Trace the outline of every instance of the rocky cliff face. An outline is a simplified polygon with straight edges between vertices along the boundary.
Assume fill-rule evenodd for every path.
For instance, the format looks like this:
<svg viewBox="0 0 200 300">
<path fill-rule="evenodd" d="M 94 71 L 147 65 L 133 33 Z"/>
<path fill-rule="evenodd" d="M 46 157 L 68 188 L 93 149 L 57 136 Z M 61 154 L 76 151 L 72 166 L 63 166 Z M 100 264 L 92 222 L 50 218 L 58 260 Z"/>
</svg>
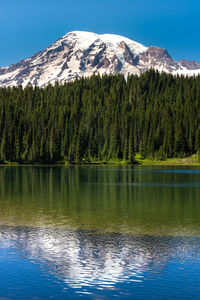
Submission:
<svg viewBox="0 0 200 300">
<path fill-rule="evenodd" d="M 5 68 L 0 68 L 0 86 L 6 86 L 21 85 L 25 86 L 30 83 L 33 85 L 44 86 L 49 83 L 54 84 L 57 79 L 62 83 L 83 76 L 90 76 L 93 74 L 109 74 L 120 73 L 126 76 L 129 74 L 139 74 L 151 68 L 174 74 L 192 75 L 200 73 L 200 63 L 189 61 L 181 60 L 177 62 L 173 60 L 165 49 L 154 47 L 146 47 L 136 42 L 121 36 L 107 34 L 99 35 L 94 33 L 75 31 L 67 34 L 58 40 L 46 49 L 38 53 L 33 56 L 18 63 Z"/>
<path fill-rule="evenodd" d="M 196 70 L 200 69 L 200 63 L 193 61 L 179 60 L 179 65 L 189 70 Z"/>
<path fill-rule="evenodd" d="M 139 59 L 141 63 L 142 63 L 147 67 L 151 67 L 157 69 L 162 69 L 167 72 L 172 72 L 178 70 L 179 70 L 179 66 L 177 62 L 172 60 L 172 59 L 166 50 L 161 48 L 155 47 L 148 47 L 147 51 L 144 52 L 139 55 Z"/>
</svg>

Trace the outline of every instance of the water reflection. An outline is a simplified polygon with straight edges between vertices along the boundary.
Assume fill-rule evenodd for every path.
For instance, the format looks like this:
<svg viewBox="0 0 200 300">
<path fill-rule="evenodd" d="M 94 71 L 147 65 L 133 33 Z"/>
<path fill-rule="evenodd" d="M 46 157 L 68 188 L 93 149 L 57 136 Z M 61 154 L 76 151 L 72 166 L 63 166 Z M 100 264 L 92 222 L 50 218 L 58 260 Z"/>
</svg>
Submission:
<svg viewBox="0 0 200 300">
<path fill-rule="evenodd" d="M 172 169 L 165 168 L 161 169 L 124 167 L 107 167 L 102 167 L 0 167 L 0 223 L 15 226 L 23 225 L 39 227 L 53 226 L 70 229 L 97 230 L 102 233 L 118 233 L 160 235 L 200 235 L 200 205 L 199 196 L 200 192 L 199 177 L 199 169 L 194 170 L 177 168 Z"/>
<path fill-rule="evenodd" d="M 14 248 L 30 261 L 38 263 L 48 272 L 53 272 L 59 279 L 64 281 L 68 285 L 73 288 L 78 288 L 94 286 L 101 287 L 112 287 L 119 283 L 128 282 L 142 282 L 147 279 L 151 279 L 156 276 L 162 276 L 165 272 L 168 265 L 174 259 L 183 263 L 184 260 L 196 262 L 200 260 L 200 238 L 166 237 L 132 236 L 120 234 L 101 234 L 99 235 L 94 232 L 84 231 L 57 230 L 48 228 L 38 228 L 18 227 L 14 228 L 10 227 L 0 227 L 0 244 L 5 248 Z"/>
<path fill-rule="evenodd" d="M 0 297 L 23 300 L 34 299 L 76 299 L 79 294 L 87 299 L 111 299 L 116 297 L 134 299 L 200 299 L 200 232 L 199 169 L 159 168 L 105 167 L 0 167 Z"/>
</svg>

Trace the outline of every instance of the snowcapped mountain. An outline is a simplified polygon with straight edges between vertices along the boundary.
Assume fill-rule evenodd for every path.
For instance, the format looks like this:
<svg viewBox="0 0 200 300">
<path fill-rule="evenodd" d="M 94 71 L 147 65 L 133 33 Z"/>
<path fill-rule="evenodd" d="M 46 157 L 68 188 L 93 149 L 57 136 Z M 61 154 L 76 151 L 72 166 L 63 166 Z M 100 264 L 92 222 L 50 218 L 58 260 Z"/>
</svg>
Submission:
<svg viewBox="0 0 200 300">
<path fill-rule="evenodd" d="M 138 74 L 152 68 L 174 74 L 195 75 L 200 73 L 200 63 L 192 61 L 181 60 L 177 62 L 172 59 L 166 50 L 156 47 L 146 47 L 143 45 L 122 36 L 107 34 L 103 34 L 99 35 L 94 33 L 78 31 L 74 31 L 68 33 L 44 50 L 27 59 L 21 61 L 8 67 L 0 68 L 0 87 L 7 86 L 20 85 L 25 86 L 30 83 L 33 85 L 43 86 L 49 83 L 53 83 L 57 80 L 62 83 L 83 76 L 90 76 L 93 74 L 109 74 L 120 73 L 125 75 L 132 74 Z"/>
</svg>

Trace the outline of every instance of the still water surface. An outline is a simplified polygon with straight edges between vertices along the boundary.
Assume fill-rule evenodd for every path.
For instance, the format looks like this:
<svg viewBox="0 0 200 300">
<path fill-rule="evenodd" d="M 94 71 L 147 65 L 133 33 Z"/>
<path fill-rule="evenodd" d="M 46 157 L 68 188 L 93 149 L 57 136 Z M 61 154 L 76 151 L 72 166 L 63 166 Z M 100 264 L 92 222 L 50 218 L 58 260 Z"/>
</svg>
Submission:
<svg viewBox="0 0 200 300">
<path fill-rule="evenodd" d="M 0 167 L 0 299 L 74 299 L 78 298 L 89 299 L 200 299 L 200 169 L 196 168 L 157 167 L 136 167 L 124 166 L 118 167 L 98 166 L 76 167 Z"/>
</svg>

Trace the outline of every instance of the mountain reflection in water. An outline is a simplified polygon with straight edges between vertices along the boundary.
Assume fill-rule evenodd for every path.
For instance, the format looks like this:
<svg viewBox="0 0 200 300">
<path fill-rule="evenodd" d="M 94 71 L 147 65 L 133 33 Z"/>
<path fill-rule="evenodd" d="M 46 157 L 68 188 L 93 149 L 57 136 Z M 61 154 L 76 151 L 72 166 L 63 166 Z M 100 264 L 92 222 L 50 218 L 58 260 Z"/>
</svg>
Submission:
<svg viewBox="0 0 200 300">
<path fill-rule="evenodd" d="M 166 269 L 170 262 L 174 260 L 179 261 L 187 261 L 200 260 L 200 238 L 194 237 L 163 237 L 135 236 L 120 234 L 97 234 L 91 231 L 75 231 L 59 229 L 45 228 L 11 227 L 4 226 L 0 228 L 0 241 L 4 248 L 10 248 L 15 249 L 26 259 L 38 264 L 44 269 L 53 274 L 72 288 L 90 287 L 95 286 L 101 288 L 109 288 L 115 287 L 118 283 L 129 282 L 136 282 L 141 283 L 147 279 L 151 280 L 155 277 L 162 276 L 166 273 Z"/>
<path fill-rule="evenodd" d="M 0 167 L 0 299 L 24 300 L 35 299 L 46 300 L 75 299 L 79 296 L 85 299 L 111 299 L 115 298 L 137 300 L 200 299 L 200 203 L 199 199 L 200 191 L 199 177 L 200 169 L 168 167 L 97 166 L 55 167 L 29 166 L 31 167 Z"/>
</svg>

